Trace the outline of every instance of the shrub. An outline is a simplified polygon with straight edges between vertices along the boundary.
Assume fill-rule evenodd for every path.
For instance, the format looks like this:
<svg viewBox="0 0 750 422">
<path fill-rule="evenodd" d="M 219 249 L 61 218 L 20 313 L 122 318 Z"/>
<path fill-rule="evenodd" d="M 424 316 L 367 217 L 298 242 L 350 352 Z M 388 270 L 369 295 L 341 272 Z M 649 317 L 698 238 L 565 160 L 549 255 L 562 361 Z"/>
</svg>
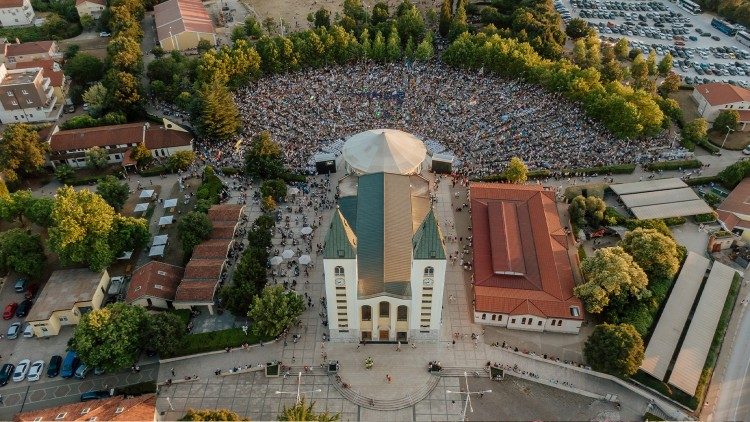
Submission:
<svg viewBox="0 0 750 422">
<path fill-rule="evenodd" d="M 224 330 L 186 335 L 183 340 L 178 352 L 170 357 L 184 356 L 189 355 L 224 349 L 227 347 L 238 347 L 246 343 L 251 344 L 255 344 L 261 341 L 268 341 L 273 338 L 263 338 L 253 335 L 249 329 L 247 335 L 243 332 L 241 328 L 233 328 Z"/>
<path fill-rule="evenodd" d="M 619 164 L 615 165 L 610 165 L 593 167 L 577 168 L 567 169 L 563 171 L 567 173 L 572 173 L 588 175 L 597 174 L 601 175 L 608 174 L 630 174 L 634 172 L 636 165 L 634 164 Z"/>
<path fill-rule="evenodd" d="M 608 225 L 620 225 L 624 223 L 628 218 L 619 213 L 615 208 L 611 207 L 606 207 L 604 215 L 604 219 Z"/>
<path fill-rule="evenodd" d="M 147 169 L 138 171 L 139 174 L 144 177 L 150 177 L 165 174 L 169 174 L 172 172 L 165 166 L 157 165 Z"/>
<path fill-rule="evenodd" d="M 646 170 L 652 171 L 665 170 L 672 170 L 687 169 L 698 168 L 702 167 L 703 163 L 695 158 L 691 160 L 675 160 L 649 163 L 644 166 Z"/>
<path fill-rule="evenodd" d="M 736 186 L 746 177 L 750 174 L 750 160 L 741 160 L 727 167 L 720 172 L 717 175 L 722 184 L 728 189 L 732 189 Z"/>
<path fill-rule="evenodd" d="M 714 208 L 715 208 L 722 202 L 722 198 L 718 195 L 710 191 L 707 191 L 702 194 L 703 198 L 706 202 L 709 205 Z"/>
<path fill-rule="evenodd" d="M 664 218 L 663 220 L 665 224 L 669 227 L 675 226 L 682 225 L 686 223 L 686 219 L 685 217 L 677 216 L 679 217 L 674 217 Z"/>
<path fill-rule="evenodd" d="M 721 183 L 720 177 L 716 176 L 708 176 L 691 178 L 684 181 L 689 186 L 694 186 L 707 185 L 713 183 Z"/>
<path fill-rule="evenodd" d="M 220 169 L 223 174 L 228 176 L 231 175 L 239 174 L 242 170 L 236 167 L 231 167 L 227 166 Z"/>
<path fill-rule="evenodd" d="M 527 179 L 533 179 L 546 178 L 550 176 L 551 172 L 545 169 L 539 169 L 537 170 L 532 170 L 527 173 Z M 506 182 L 508 181 L 503 174 L 494 174 L 486 176 L 477 179 L 477 181 L 492 182 Z"/>
</svg>

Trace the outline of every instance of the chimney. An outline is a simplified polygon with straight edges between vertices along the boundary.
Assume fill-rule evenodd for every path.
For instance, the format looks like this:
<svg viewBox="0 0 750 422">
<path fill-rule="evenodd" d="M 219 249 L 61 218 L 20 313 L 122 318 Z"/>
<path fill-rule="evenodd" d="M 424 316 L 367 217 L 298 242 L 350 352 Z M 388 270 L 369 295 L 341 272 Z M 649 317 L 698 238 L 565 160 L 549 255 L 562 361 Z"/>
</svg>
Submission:
<svg viewBox="0 0 750 422">
<path fill-rule="evenodd" d="M 19 38 L 16 37 L 15 39 L 15 43 L 18 44 L 20 44 L 21 43 L 19 39 Z"/>
</svg>

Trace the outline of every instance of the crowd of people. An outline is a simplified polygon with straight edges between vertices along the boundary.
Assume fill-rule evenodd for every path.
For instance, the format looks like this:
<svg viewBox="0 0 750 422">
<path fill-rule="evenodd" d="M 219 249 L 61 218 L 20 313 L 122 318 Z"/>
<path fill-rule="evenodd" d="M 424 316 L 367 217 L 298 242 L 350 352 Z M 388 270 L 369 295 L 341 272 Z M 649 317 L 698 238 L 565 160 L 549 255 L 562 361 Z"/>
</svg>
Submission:
<svg viewBox="0 0 750 422">
<path fill-rule="evenodd" d="M 266 77 L 238 91 L 235 98 L 244 122 L 240 138 L 208 147 L 205 155 L 228 162 L 240 159 L 239 154 L 230 153 L 239 140 L 248 140 L 262 131 L 268 131 L 283 150 L 284 161 L 291 170 L 310 172 L 314 169 L 314 155 L 318 152 L 338 153 L 347 137 L 366 130 L 378 128 L 395 128 L 411 133 L 425 141 L 429 152 L 454 154 L 460 172 L 470 177 L 498 173 L 513 155 L 522 158 L 530 168 L 566 169 L 647 160 L 672 144 L 667 135 L 649 139 L 618 140 L 600 124 L 587 116 L 578 105 L 541 87 L 474 71 L 456 69 L 437 63 L 411 65 L 402 63 L 382 64 L 363 63 L 303 71 Z"/>
</svg>

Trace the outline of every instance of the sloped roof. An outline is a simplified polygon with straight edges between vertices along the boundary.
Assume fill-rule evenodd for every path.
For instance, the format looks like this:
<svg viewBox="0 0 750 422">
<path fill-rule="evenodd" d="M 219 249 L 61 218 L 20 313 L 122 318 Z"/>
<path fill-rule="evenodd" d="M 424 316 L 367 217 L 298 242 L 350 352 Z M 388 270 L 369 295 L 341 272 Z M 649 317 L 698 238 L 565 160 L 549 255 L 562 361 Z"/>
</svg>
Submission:
<svg viewBox="0 0 750 422">
<path fill-rule="evenodd" d="M 157 261 L 150 261 L 134 271 L 129 284 L 126 299 L 128 302 L 132 302 L 142 297 L 155 297 L 167 300 L 173 300 L 175 295 L 176 289 L 184 274 L 184 268 Z"/>
<path fill-rule="evenodd" d="M 22 421 L 29 422 L 37 420 L 52 421 L 72 421 L 85 420 L 114 421 L 155 421 L 156 403 L 156 397 L 153 393 L 127 398 L 121 395 L 94 401 L 78 402 L 15 414 L 12 419 L 18 422 Z"/>
<path fill-rule="evenodd" d="M 55 70 L 57 63 L 51 59 L 39 59 L 35 60 L 23 62 L 18 62 L 15 67 L 18 69 L 23 68 L 35 68 L 39 67 L 43 69 L 43 76 L 49 78 L 51 86 L 56 87 L 62 87 L 64 80 L 64 74 L 62 70 Z"/>
<path fill-rule="evenodd" d="M 155 18 L 155 22 L 158 40 L 161 41 L 179 33 L 186 32 L 214 33 L 214 27 L 211 19 L 200 0 L 169 0 L 154 6 Z"/>
<path fill-rule="evenodd" d="M 734 85 L 722 83 L 709 83 L 696 86 L 695 89 L 705 98 L 707 102 L 713 106 L 728 104 L 745 101 L 750 101 L 750 90 Z"/>
<path fill-rule="evenodd" d="M 415 234 L 413 238 L 413 259 L 446 259 L 442 235 L 433 211 L 431 208 L 427 215 Z"/>
<path fill-rule="evenodd" d="M 555 201 L 554 193 L 539 186 L 481 183 L 474 183 L 470 185 L 472 214 L 475 298 L 477 311 L 481 311 L 510 314 L 521 309 L 542 314 L 538 316 L 577 319 L 583 319 L 582 312 L 577 317 L 571 313 L 570 306 L 576 306 L 582 311 L 581 301 L 573 295 L 574 279 L 568 250 L 569 238 L 561 224 Z"/>
<path fill-rule="evenodd" d="M 724 222 L 728 230 L 732 230 L 741 220 L 750 220 L 750 178 L 745 178 L 739 183 L 721 203 L 717 208 L 717 212 L 721 221 Z M 734 219 L 728 217 L 731 215 Z"/>
<path fill-rule="evenodd" d="M 409 133 L 391 129 L 375 129 L 356 134 L 347 139 L 342 150 L 344 160 L 359 174 L 367 174 L 383 172 L 394 174 L 415 174 L 426 157 L 426 149 L 423 142 Z"/>
<path fill-rule="evenodd" d="M 221 204 L 217 205 L 214 205 L 209 209 L 207 214 L 209 219 L 213 222 L 222 221 L 231 221 L 236 222 L 240 219 L 245 206 L 240 204 Z"/>
<path fill-rule="evenodd" d="M 339 209 L 337 209 L 333 216 L 330 227 L 325 239 L 324 254 L 324 259 L 352 259 L 356 258 L 356 236 Z"/>
<path fill-rule="evenodd" d="M 50 147 L 52 151 L 65 151 L 79 149 L 87 149 L 97 146 L 101 147 L 144 142 L 147 149 L 153 149 L 184 146 L 190 145 L 193 138 L 190 134 L 182 131 L 172 130 L 159 127 L 150 126 L 148 130 L 144 130 L 144 122 L 114 125 L 59 131 L 50 138 Z"/>
<path fill-rule="evenodd" d="M 192 258 L 206 259 L 209 258 L 226 258 L 228 253 L 229 248 L 233 241 L 232 239 L 214 239 L 205 241 L 195 247 L 193 251 Z"/>
<path fill-rule="evenodd" d="M 37 41 L 35 42 L 13 43 L 7 43 L 4 45 L 4 49 L 6 57 L 10 57 L 22 55 L 37 54 L 48 53 L 53 47 L 55 45 L 55 41 Z M 20 7 L 20 3 L 18 6 L 2 5 L 0 3 L 0 7 Z"/>
<path fill-rule="evenodd" d="M 87 2 L 100 5 L 102 6 L 106 6 L 106 1 L 104 0 L 76 0 L 76 6 L 78 6 L 83 4 Z"/>
<path fill-rule="evenodd" d="M 22 7 L 23 5 L 23 0 L 0 0 L 0 8 L 7 8 Z"/>
</svg>

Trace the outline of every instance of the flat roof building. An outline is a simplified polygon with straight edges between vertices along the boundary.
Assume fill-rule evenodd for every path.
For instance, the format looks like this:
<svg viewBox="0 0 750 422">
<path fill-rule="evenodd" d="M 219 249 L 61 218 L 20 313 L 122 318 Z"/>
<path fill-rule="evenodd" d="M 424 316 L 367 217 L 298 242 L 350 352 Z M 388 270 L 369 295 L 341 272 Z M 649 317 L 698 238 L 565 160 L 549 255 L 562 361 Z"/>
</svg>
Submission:
<svg viewBox="0 0 750 422">
<path fill-rule="evenodd" d="M 714 210 L 707 204 L 682 180 L 675 178 L 670 178 L 610 185 L 611 189 L 617 194 L 622 202 L 635 217 L 642 220 L 676 217 L 683 217 L 710 213 Z"/>
<path fill-rule="evenodd" d="M 157 38 L 161 47 L 166 51 L 177 50 L 186 50 L 196 48 L 200 40 L 208 40 L 212 45 L 216 45 L 216 35 L 212 20 L 201 1 L 195 0 L 169 0 L 154 6 L 154 15 Z"/>
</svg>

